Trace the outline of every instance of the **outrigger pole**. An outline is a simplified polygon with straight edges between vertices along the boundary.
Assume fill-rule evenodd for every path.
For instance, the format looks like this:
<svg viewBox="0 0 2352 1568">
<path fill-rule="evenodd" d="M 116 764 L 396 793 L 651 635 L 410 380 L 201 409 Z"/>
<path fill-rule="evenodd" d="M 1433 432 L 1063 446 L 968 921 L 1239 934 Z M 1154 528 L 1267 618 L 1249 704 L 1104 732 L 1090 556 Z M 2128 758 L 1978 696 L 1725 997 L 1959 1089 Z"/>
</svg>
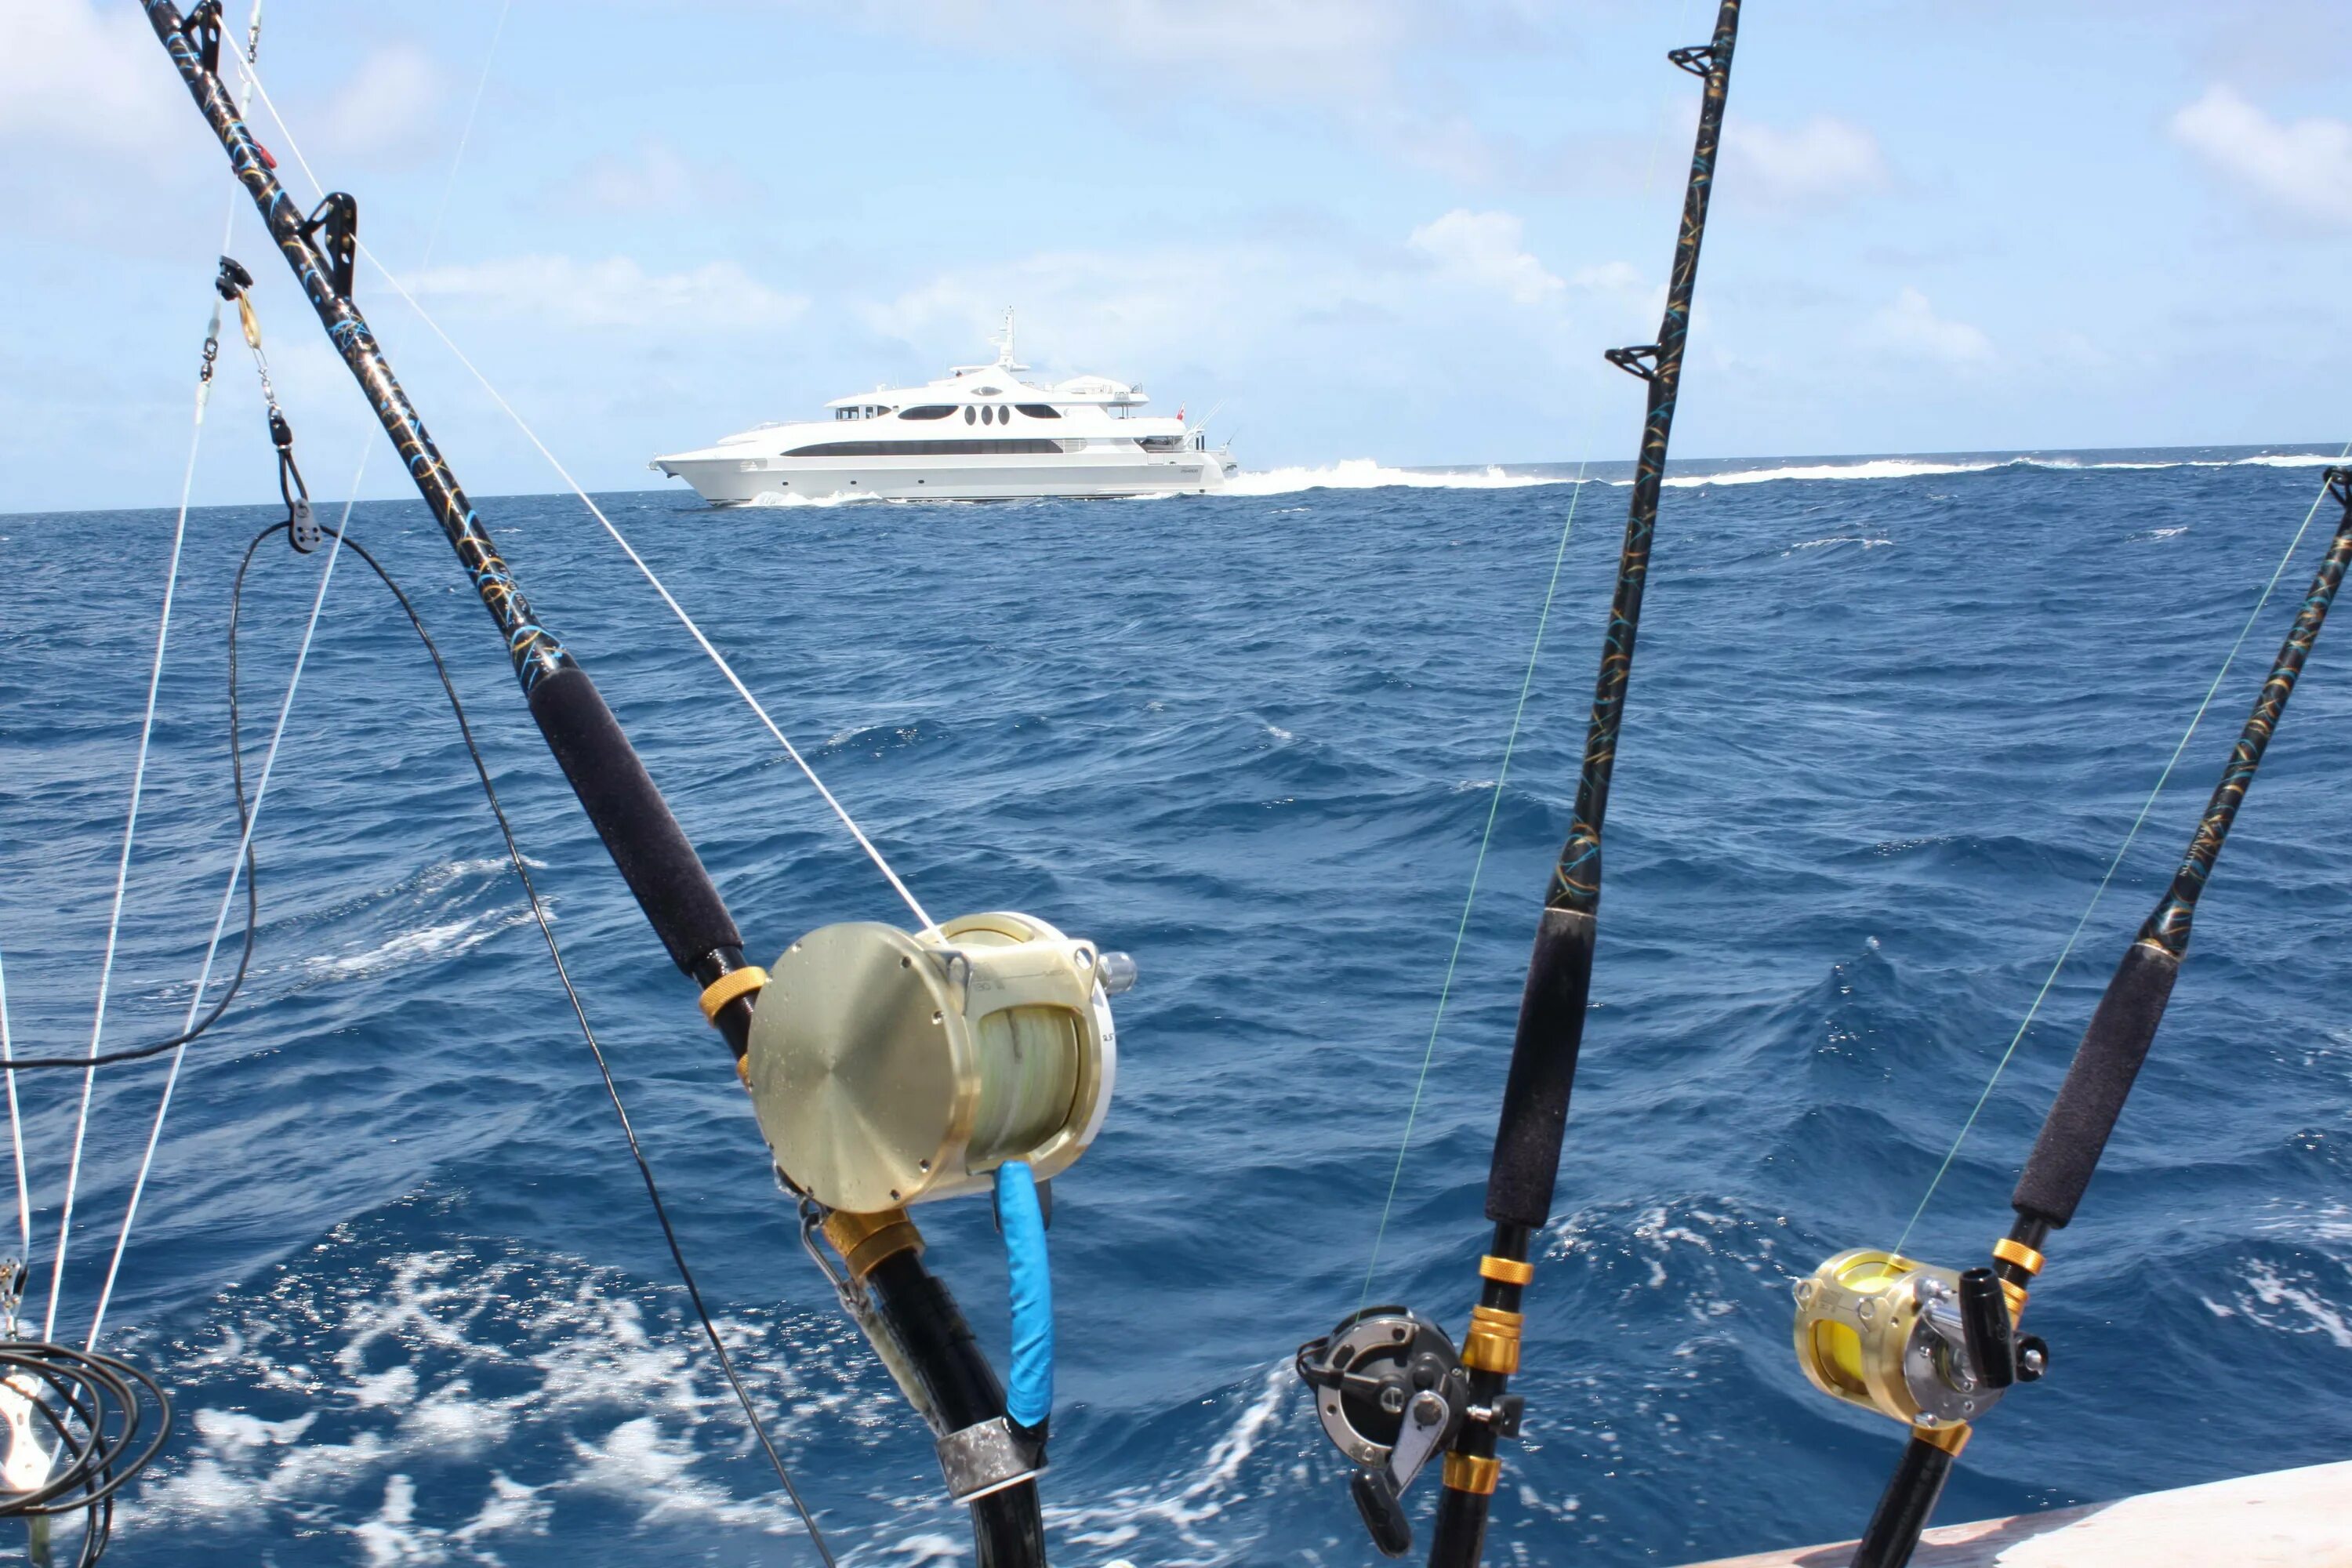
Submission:
<svg viewBox="0 0 2352 1568">
<path fill-rule="evenodd" d="M 1457 1357 L 1441 1328 L 1405 1308 L 1382 1307 L 1352 1313 L 1332 1334 L 1301 1348 L 1297 1369 L 1315 1389 L 1326 1432 L 1360 1465 L 1350 1488 L 1377 1547 L 1392 1557 L 1410 1550 L 1412 1533 L 1401 1500 L 1404 1488 L 1441 1447 L 1443 1485 L 1429 1561 L 1433 1568 L 1474 1568 L 1481 1558 L 1491 1499 L 1500 1479 L 1497 1439 L 1517 1436 L 1521 1400 L 1507 1391 L 1520 1361 L 1523 1291 L 1535 1274 L 1529 1253 L 1549 1215 L 1591 986 L 1601 882 L 1602 832 L 1645 586 L 1739 19 L 1740 0 L 1723 0 L 1710 43 L 1670 51 L 1672 64 L 1704 79 L 1703 98 L 1662 324 L 1655 343 L 1606 351 L 1606 359 L 1648 384 L 1647 411 L 1570 834 L 1554 870 L 1529 961 L 1486 1187 L 1486 1215 L 1495 1226 L 1490 1249 L 1479 1259 L 1481 1295 Z"/>
<path fill-rule="evenodd" d="M 742 1068 L 761 971 L 745 961 L 742 940 L 720 894 L 597 689 L 560 639 L 540 621 L 397 381 L 352 296 L 357 203 L 345 193 L 331 194 L 307 216 L 286 194 L 218 75 L 221 27 L 218 3 L 199 5 L 185 20 L 171 0 L 142 0 L 150 21 L 336 348 L 360 384 L 504 639 L 532 717 L 619 870 L 676 965 L 702 988 L 702 1009 Z M 1004 1417 L 1004 1392 L 946 1287 L 921 1264 L 921 1238 L 901 1215 L 889 1226 L 858 1224 L 867 1216 L 836 1215 L 846 1226 L 825 1224 L 890 1343 L 877 1347 L 944 1436 Z M 998 1568 L 1045 1561 L 1036 1486 L 1024 1479 L 971 1501 L 980 1564 Z"/>
<path fill-rule="evenodd" d="M 1807 1377 L 1832 1395 L 1910 1423 L 1913 1432 L 1853 1558 L 1853 1568 L 1904 1568 L 1974 1426 L 2012 1384 L 2038 1380 L 2048 1368 L 2049 1350 L 2040 1340 L 2014 1332 L 2050 1235 L 2073 1219 L 2158 1031 L 2189 943 L 2197 903 L 2352 559 L 2352 468 L 2331 468 L 2326 475 L 2328 496 L 2344 509 L 2336 531 L 2170 885 L 2125 953 L 2096 1007 L 2012 1194 L 2016 1223 L 1991 1249 L 1992 1265 L 1959 1273 L 1862 1248 L 1834 1257 L 1798 1285 L 1797 1350 Z"/>
</svg>

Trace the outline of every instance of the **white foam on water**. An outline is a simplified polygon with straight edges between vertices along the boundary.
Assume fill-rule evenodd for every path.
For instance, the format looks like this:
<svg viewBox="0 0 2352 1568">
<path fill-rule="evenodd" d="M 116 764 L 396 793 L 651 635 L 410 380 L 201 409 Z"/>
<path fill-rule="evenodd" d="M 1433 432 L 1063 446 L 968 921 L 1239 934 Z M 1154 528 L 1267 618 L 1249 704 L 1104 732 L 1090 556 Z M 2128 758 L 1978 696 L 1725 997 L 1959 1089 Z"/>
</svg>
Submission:
<svg viewBox="0 0 2352 1568">
<path fill-rule="evenodd" d="M 1514 474 L 1496 465 L 1476 471 L 1440 472 L 1388 467 L 1370 458 L 1354 458 L 1322 467 L 1297 467 L 1261 471 L 1244 471 L 1227 482 L 1223 492 L 1234 496 L 1273 496 L 1318 489 L 1349 489 L 1399 488 L 1467 489 L 1511 489 L 1573 483 L 1571 479 L 1547 475 Z"/>
<path fill-rule="evenodd" d="M 2010 465 L 1999 459 L 1960 462 L 1903 458 L 1886 458 L 1848 463 L 1816 463 L 1703 475 L 1670 475 L 1662 482 L 1668 488 L 1740 485 L 1792 480 L 1838 480 L 1911 478 L 1982 472 Z M 1630 487 L 1632 480 L 1611 481 L 1621 487 Z"/>
<path fill-rule="evenodd" d="M 1197 1468 L 1171 1492 L 1133 1486 L 1116 1489 L 1098 1501 L 1084 1505 L 1047 1505 L 1044 1510 L 1046 1526 L 1076 1545 L 1101 1551 L 1130 1548 L 1149 1535 L 1155 1543 L 1140 1556 L 1157 1568 L 1196 1568 L 1253 1560 L 1251 1541 L 1204 1536 L 1201 1528 L 1245 1498 L 1247 1465 L 1268 1436 L 1278 1428 L 1286 1407 L 1297 1405 L 1298 1385 L 1288 1362 L 1271 1367 L 1255 1394 L 1210 1447 Z"/>
<path fill-rule="evenodd" d="M 1799 542 L 1781 552 L 1784 557 L 1799 551 L 1822 548 L 1842 544 L 1856 544 L 1864 550 L 1892 545 L 1894 542 L 1888 538 L 1862 535 L 1835 535 L 1811 540 Z"/>
<path fill-rule="evenodd" d="M 398 933 L 376 947 L 356 953 L 311 955 L 303 960 L 307 968 L 331 978 L 342 979 L 370 975 L 420 959 L 456 956 L 483 943 L 508 928 L 530 921 L 529 910 L 518 908 L 426 925 Z"/>
<path fill-rule="evenodd" d="M 124 1508 L 126 1531 L 251 1530 L 278 1536 L 290 1525 L 318 1541 L 317 1560 L 393 1565 L 499 1563 L 499 1544 L 541 1534 L 564 1497 L 592 1497 L 647 1529 L 755 1539 L 799 1534 L 800 1525 L 782 1499 L 746 1470 L 744 1423 L 696 1331 L 662 1288 L 562 1256 L 482 1255 L 464 1246 L 403 1254 L 345 1225 L 260 1285 L 225 1291 L 208 1342 L 172 1353 L 173 1381 L 188 1412 L 184 1435 Z M 720 1334 L 755 1366 L 751 1392 L 780 1444 L 791 1452 L 815 1420 L 861 1441 L 856 1415 L 877 1373 L 853 1330 L 825 1310 L 798 1321 L 721 1316 Z M 451 1477 L 452 1461 L 471 1462 L 471 1477 Z"/>
<path fill-rule="evenodd" d="M 882 501 L 888 499 L 877 494 L 863 492 L 840 494 L 820 497 L 765 492 L 761 492 L 745 504 L 756 509 L 775 508 L 823 508 Z"/>
</svg>

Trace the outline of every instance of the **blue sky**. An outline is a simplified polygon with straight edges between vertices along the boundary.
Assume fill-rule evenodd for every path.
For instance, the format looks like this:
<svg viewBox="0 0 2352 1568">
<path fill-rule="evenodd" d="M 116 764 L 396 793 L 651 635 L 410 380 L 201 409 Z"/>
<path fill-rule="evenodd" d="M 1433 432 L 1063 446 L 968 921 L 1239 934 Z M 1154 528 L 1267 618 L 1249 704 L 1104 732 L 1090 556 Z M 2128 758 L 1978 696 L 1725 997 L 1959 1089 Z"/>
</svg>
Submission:
<svg viewBox="0 0 2352 1568">
<path fill-rule="evenodd" d="M 1696 84 L 1661 57 L 1710 30 L 1706 0 L 896 0 L 890 4 L 513 2 L 492 57 L 498 2 L 278 5 L 267 16 L 262 76 L 320 175 L 360 197 L 363 237 L 588 485 L 651 488 L 646 458 L 974 357 L 1004 306 L 1021 311 L 1024 355 L 1051 373 L 1093 370 L 1143 382 L 1166 411 L 1211 409 L 1247 467 L 1542 461 L 1631 456 L 1640 393 L 1598 353 L 1653 336 L 1696 108 Z M 1690 457 L 2343 439 L 2352 429 L 2344 357 L 2352 253 L 2352 140 L 2326 52 L 2347 18 L 2345 5 L 1755 3 L 1746 19 L 1676 443 Z M 184 458 L 188 394 L 230 179 L 132 0 L 0 0 L 6 318 L 0 338 L 0 510 L 171 503 Z M 406 306 L 362 268 L 360 299 L 459 475 L 479 494 L 556 488 L 541 461 Z M 255 267 L 278 384 L 318 492 L 341 493 L 367 429 L 365 411 L 245 207 L 232 248 Z M 232 354 L 196 487 L 200 501 L 258 500 L 275 489 L 248 366 Z M 447 173 L 486 58 L 488 82 L 462 167 Z M 376 462 L 366 493 L 400 494 L 398 471 Z"/>
</svg>

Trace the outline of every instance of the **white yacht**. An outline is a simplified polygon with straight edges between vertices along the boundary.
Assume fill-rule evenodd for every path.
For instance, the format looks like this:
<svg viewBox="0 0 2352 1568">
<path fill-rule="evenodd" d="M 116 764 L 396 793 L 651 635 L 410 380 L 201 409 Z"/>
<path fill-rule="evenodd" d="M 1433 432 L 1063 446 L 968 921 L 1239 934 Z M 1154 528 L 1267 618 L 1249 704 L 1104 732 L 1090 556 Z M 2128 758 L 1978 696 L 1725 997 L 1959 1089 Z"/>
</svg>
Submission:
<svg viewBox="0 0 2352 1568">
<path fill-rule="evenodd" d="M 1203 430 L 1176 417 L 1140 416 L 1148 399 L 1141 389 L 1097 376 L 1079 376 L 1045 386 L 1024 379 L 1013 355 L 1012 314 L 1008 311 L 996 361 L 959 368 L 920 387 L 883 388 L 834 400 L 828 419 L 765 425 L 725 437 L 710 447 L 654 458 L 650 466 L 668 477 L 683 479 L 714 506 L 857 497 L 954 500 L 1110 497 L 1217 491 L 1238 469 L 1226 449 L 1208 449 Z"/>
</svg>

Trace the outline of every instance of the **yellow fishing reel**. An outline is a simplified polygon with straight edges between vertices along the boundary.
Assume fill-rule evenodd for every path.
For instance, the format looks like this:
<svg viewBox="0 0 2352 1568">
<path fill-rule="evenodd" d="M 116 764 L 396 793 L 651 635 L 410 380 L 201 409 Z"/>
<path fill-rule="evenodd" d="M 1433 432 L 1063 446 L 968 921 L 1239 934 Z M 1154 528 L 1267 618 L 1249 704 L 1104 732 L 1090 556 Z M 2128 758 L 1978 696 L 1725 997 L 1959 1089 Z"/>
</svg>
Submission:
<svg viewBox="0 0 2352 1568">
<path fill-rule="evenodd" d="M 2013 1308 L 1991 1268 L 1953 1271 L 1879 1250 L 1858 1248 L 1837 1254 L 1796 1285 L 1795 1349 L 1802 1373 L 1823 1394 L 1920 1428 L 1965 1426 L 1983 1415 L 2014 1383 L 2037 1379 L 2046 1367 L 2047 1351 L 2039 1339 L 2013 1334 Z"/>
<path fill-rule="evenodd" d="M 1098 1133 L 1113 1095 L 1117 1042 L 1108 998 L 1133 984 L 1134 963 L 1024 914 L 972 914 L 913 934 L 877 921 L 834 924 L 807 934 L 778 958 L 755 1004 L 744 1068 L 758 1121 L 778 1167 L 793 1185 L 829 1209 L 869 1215 L 984 1186 L 998 1164 L 1021 1160 L 1042 1183 L 1074 1163 Z"/>
</svg>

